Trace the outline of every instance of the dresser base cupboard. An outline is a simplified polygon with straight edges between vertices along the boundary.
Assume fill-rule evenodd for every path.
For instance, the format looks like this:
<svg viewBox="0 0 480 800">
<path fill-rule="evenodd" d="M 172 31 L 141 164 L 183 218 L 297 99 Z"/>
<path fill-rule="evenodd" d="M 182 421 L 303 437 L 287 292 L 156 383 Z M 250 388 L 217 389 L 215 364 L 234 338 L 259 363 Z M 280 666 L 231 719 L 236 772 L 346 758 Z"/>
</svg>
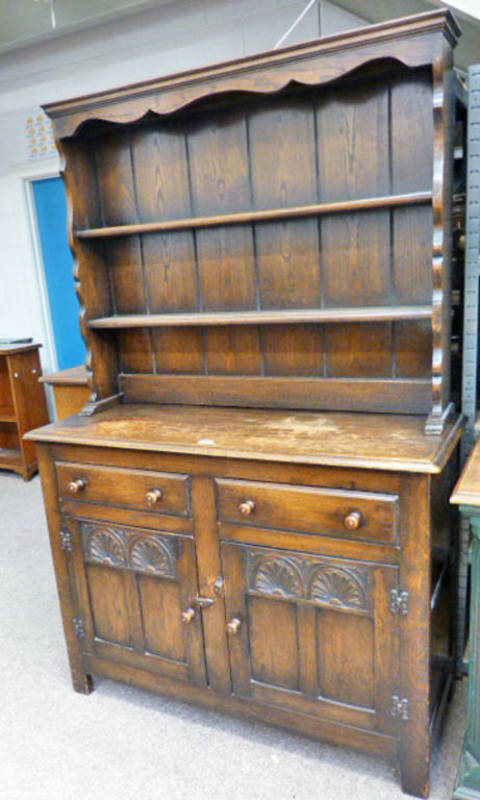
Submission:
<svg viewBox="0 0 480 800">
<path fill-rule="evenodd" d="M 88 418 L 75 416 L 38 430 L 35 434 L 73 684 L 77 691 L 89 693 L 95 676 L 103 676 L 239 715 L 269 722 L 317 738 L 389 757 L 397 761 L 404 791 L 426 797 L 432 732 L 450 686 L 452 648 L 448 602 L 454 546 L 448 522 L 447 499 L 454 477 L 461 421 L 452 419 L 440 436 L 426 436 L 422 417 L 124 405 Z"/>
</svg>

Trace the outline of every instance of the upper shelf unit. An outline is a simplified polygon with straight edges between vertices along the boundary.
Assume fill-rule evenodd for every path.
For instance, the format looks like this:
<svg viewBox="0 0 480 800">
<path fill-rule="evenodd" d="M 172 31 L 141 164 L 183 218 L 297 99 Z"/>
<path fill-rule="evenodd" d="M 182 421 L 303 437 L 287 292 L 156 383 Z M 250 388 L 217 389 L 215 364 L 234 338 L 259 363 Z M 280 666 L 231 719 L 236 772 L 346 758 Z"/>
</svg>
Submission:
<svg viewBox="0 0 480 800">
<path fill-rule="evenodd" d="M 437 11 L 267 53 L 47 107 L 63 159 L 69 211 L 69 234 L 81 307 L 80 323 L 89 353 L 87 367 L 94 405 L 122 395 L 124 400 L 192 402 L 429 414 L 428 430 L 439 431 L 449 408 L 450 231 L 453 100 L 450 53 L 459 33 L 449 12 Z"/>
</svg>

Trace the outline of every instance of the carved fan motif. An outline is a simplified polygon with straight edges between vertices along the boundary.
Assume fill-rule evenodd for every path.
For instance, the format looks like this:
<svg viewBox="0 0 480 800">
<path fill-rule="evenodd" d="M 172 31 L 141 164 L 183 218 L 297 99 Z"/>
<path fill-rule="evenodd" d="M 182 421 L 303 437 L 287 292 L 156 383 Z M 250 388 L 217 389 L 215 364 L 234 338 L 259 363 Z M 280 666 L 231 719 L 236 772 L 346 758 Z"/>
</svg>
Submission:
<svg viewBox="0 0 480 800">
<path fill-rule="evenodd" d="M 175 577 L 175 570 L 172 555 L 167 544 L 159 540 L 151 538 L 136 539 L 130 550 L 130 564 L 133 569 L 143 572 L 147 572 L 162 575 L 169 577 Z"/>
<path fill-rule="evenodd" d="M 297 597 L 302 595 L 302 579 L 295 566 L 285 558 L 273 558 L 269 559 L 262 559 L 253 572 L 251 584 L 251 589 L 268 594 Z"/>
<path fill-rule="evenodd" d="M 329 567 L 321 566 L 315 570 L 311 579 L 308 595 L 310 599 L 320 602 L 345 607 L 363 609 L 367 608 L 366 586 L 362 584 L 360 577 L 341 567 Z"/>
<path fill-rule="evenodd" d="M 127 559 L 123 540 L 120 534 L 113 530 L 108 528 L 97 529 L 87 529 L 86 559 L 88 560 L 113 566 L 125 566 Z"/>
</svg>

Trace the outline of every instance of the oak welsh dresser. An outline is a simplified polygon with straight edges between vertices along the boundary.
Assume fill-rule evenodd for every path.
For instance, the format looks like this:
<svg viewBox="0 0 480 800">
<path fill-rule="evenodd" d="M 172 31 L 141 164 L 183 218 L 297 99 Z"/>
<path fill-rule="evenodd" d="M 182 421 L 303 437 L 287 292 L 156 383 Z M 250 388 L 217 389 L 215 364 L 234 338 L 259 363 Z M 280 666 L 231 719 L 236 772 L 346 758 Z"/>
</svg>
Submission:
<svg viewBox="0 0 480 800">
<path fill-rule="evenodd" d="M 29 434 L 36 442 L 74 688 L 87 694 L 95 676 L 104 676 L 396 759 L 404 790 L 421 797 L 428 794 L 430 744 L 451 683 L 452 642 L 448 598 L 453 589 L 454 529 L 447 512 L 462 422 L 451 405 L 449 382 L 452 129 L 454 110 L 452 53 L 459 31 L 448 11 L 436 11 L 47 107 L 62 157 L 69 212 L 69 225 L 91 397 L 83 412 Z"/>
</svg>

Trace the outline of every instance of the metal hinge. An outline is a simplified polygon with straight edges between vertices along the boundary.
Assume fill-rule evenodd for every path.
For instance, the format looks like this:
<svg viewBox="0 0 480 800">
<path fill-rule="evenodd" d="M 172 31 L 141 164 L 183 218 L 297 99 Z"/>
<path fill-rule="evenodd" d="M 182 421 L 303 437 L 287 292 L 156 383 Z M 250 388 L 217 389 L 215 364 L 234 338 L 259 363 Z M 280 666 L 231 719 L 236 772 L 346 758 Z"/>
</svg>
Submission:
<svg viewBox="0 0 480 800">
<path fill-rule="evenodd" d="M 73 543 L 72 534 L 68 531 L 60 530 L 60 548 L 65 551 L 71 552 L 73 547 Z"/>
<path fill-rule="evenodd" d="M 408 613 L 408 608 L 409 592 L 405 590 L 392 589 L 389 593 L 390 599 L 389 609 L 392 614 L 400 614 L 405 617 Z"/>
<path fill-rule="evenodd" d="M 85 633 L 84 619 L 80 616 L 75 616 L 72 618 L 72 622 L 74 629 L 75 635 L 79 638 L 84 638 L 86 634 Z"/>
<path fill-rule="evenodd" d="M 391 716 L 399 719 L 406 722 L 409 718 L 409 702 L 407 698 L 400 698 L 398 695 L 394 694 L 391 699 Z"/>
</svg>

